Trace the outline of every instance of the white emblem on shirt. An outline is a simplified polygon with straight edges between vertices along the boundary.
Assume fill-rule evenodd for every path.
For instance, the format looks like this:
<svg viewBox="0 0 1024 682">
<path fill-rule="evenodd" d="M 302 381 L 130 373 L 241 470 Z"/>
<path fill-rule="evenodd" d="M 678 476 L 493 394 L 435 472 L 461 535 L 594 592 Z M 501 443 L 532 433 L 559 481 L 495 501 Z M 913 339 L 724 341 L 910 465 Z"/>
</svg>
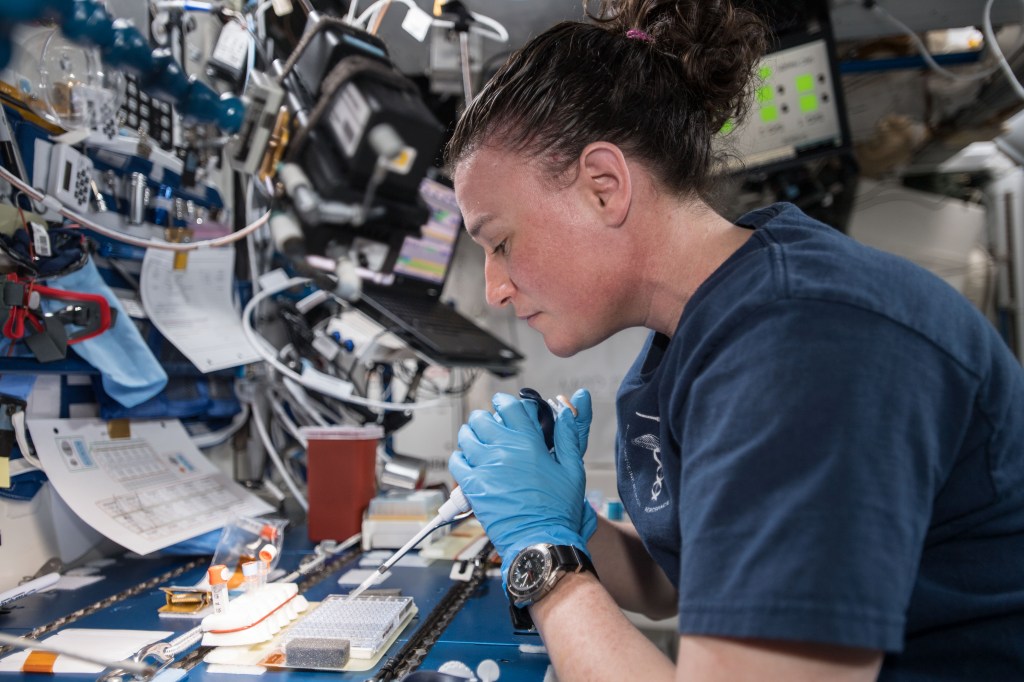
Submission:
<svg viewBox="0 0 1024 682">
<path fill-rule="evenodd" d="M 656 466 L 654 481 L 651 488 L 651 503 L 657 503 L 663 490 L 664 472 L 661 458 L 660 437 L 652 432 L 634 438 L 630 443 L 651 452 L 652 458 Z M 645 419 L 660 423 L 660 417 L 636 412 L 636 416 Z M 662 508 L 656 505 L 654 508 L 648 507 L 645 511 L 652 511 Z"/>
</svg>

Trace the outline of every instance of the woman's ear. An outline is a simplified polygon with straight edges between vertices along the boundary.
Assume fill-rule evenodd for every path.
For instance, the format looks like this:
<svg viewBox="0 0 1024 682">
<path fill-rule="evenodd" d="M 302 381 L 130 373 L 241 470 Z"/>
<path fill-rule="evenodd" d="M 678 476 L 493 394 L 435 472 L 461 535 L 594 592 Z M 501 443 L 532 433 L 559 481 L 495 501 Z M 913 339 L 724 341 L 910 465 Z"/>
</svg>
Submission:
<svg viewBox="0 0 1024 682">
<path fill-rule="evenodd" d="M 600 216 L 602 221 L 606 224 L 617 226 L 625 221 L 630 206 L 632 191 L 630 171 L 621 149 L 612 143 L 604 142 L 595 142 L 586 146 L 580 155 L 578 180 L 585 199 Z"/>
</svg>

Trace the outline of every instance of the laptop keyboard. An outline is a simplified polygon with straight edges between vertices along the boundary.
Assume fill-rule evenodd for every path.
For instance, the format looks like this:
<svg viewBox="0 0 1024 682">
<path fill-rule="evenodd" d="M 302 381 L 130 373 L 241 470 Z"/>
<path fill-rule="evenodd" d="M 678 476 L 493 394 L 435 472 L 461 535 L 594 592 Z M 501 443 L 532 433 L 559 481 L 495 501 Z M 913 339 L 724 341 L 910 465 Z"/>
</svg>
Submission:
<svg viewBox="0 0 1024 682">
<path fill-rule="evenodd" d="M 391 315 L 411 326 L 419 332 L 422 340 L 439 353 L 449 356 L 491 357 L 505 349 L 504 345 L 485 331 L 450 307 L 433 299 L 420 299 L 404 296 L 394 296 L 375 292 L 373 297 L 375 302 L 386 308 Z"/>
</svg>

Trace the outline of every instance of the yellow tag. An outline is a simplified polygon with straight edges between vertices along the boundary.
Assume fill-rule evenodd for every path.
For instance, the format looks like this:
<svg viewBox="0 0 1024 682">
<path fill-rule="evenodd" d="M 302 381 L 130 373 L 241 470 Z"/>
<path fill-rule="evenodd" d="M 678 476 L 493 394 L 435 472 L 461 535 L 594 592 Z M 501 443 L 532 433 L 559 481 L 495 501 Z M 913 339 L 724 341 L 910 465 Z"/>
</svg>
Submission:
<svg viewBox="0 0 1024 682">
<path fill-rule="evenodd" d="M 174 252 L 173 265 L 173 270 L 180 271 L 187 269 L 188 256 L 188 252 L 182 251 Z"/>
<path fill-rule="evenodd" d="M 397 156 L 386 163 L 386 167 L 391 171 L 398 174 L 408 174 L 412 167 L 417 155 L 416 149 L 406 146 Z"/>
<path fill-rule="evenodd" d="M 108 436 L 112 439 L 125 439 L 131 437 L 130 426 L 130 421 L 127 419 L 114 419 L 107 422 Z"/>
<path fill-rule="evenodd" d="M 0 488 L 11 488 L 10 465 L 10 461 L 8 457 L 0 457 Z"/>
</svg>

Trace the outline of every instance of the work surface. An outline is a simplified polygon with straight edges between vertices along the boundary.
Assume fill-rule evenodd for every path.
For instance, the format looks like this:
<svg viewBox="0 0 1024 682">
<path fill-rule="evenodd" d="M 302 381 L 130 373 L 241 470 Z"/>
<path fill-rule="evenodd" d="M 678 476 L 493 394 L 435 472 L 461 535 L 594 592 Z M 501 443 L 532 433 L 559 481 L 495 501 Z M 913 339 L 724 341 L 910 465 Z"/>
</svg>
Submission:
<svg viewBox="0 0 1024 682">
<path fill-rule="evenodd" d="M 360 672 L 333 672 L 294 670 L 254 670 L 246 676 L 259 676 L 267 680 L 331 680 L 398 679 L 410 671 L 436 670 L 447 661 L 459 660 L 473 670 L 485 659 L 493 659 L 500 667 L 501 681 L 543 681 L 550 661 L 544 652 L 536 653 L 542 642 L 536 635 L 513 632 L 499 577 L 486 577 L 478 567 L 474 583 L 469 585 L 449 578 L 453 561 L 437 560 L 425 567 L 397 566 L 391 569 L 393 575 L 379 587 L 413 597 L 419 612 L 373 669 Z M 9 613 L 0 613 L 0 633 L 43 639 L 65 628 L 173 631 L 168 641 L 198 625 L 198 619 L 162 617 L 156 610 L 166 602 L 161 586 L 197 584 L 210 564 L 208 558 L 164 558 L 124 557 L 100 569 L 101 581 L 74 591 L 50 591 L 31 595 L 14 603 Z M 333 594 L 347 594 L 352 585 L 338 585 L 338 577 L 359 566 L 362 552 L 356 550 L 328 559 L 325 569 L 296 580 L 301 594 L 312 603 Z M 220 672 L 202 659 L 211 649 L 195 645 L 178 656 L 159 678 L 224 681 L 237 680 L 237 672 Z M 279 568 L 291 572 L 311 550 L 307 543 L 298 542 L 294 531 L 281 554 Z M 47 675 L 2 672 L 0 682 L 40 681 Z M 63 673 L 58 677 L 75 680 L 96 680 L 98 675 Z"/>
</svg>

